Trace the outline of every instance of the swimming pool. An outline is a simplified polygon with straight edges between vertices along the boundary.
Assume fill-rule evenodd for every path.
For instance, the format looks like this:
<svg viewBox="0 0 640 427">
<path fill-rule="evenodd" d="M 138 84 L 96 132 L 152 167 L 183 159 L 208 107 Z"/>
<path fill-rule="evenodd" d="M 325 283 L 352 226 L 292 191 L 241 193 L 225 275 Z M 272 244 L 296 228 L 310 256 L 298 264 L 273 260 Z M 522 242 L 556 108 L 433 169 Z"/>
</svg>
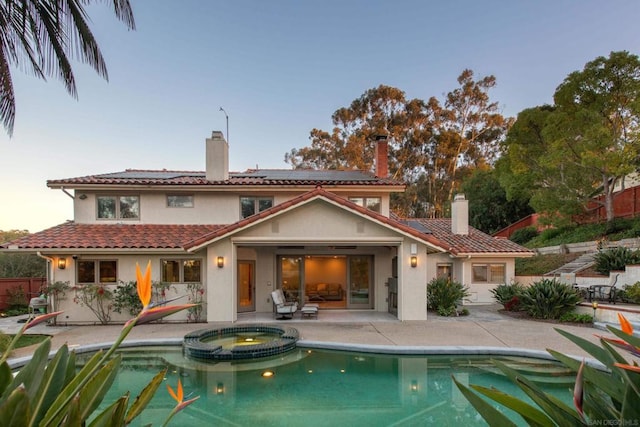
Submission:
<svg viewBox="0 0 640 427">
<path fill-rule="evenodd" d="M 184 387 L 185 399 L 199 395 L 200 399 L 172 419 L 172 425 L 199 426 L 219 425 L 224 426 L 362 426 L 487 425 L 451 382 L 451 374 L 464 383 L 492 386 L 523 398 L 523 393 L 493 367 L 488 356 L 466 355 L 459 356 L 437 355 L 392 355 L 304 348 L 299 348 L 287 354 L 255 362 L 228 362 L 208 363 L 185 359 L 179 346 L 122 348 L 123 360 L 120 373 L 104 402 L 105 406 L 128 390 L 134 397 L 160 369 L 168 368 L 166 380 L 174 389 L 179 377 Z M 571 404 L 574 375 L 555 362 L 516 356 L 495 356 L 500 360 L 525 370 L 530 378 L 567 403 Z M 136 425 L 161 425 L 175 403 L 166 391 L 162 385 Z M 80 362 L 85 359 L 86 355 L 79 355 Z M 265 371 L 273 374 L 266 378 Z"/>
</svg>

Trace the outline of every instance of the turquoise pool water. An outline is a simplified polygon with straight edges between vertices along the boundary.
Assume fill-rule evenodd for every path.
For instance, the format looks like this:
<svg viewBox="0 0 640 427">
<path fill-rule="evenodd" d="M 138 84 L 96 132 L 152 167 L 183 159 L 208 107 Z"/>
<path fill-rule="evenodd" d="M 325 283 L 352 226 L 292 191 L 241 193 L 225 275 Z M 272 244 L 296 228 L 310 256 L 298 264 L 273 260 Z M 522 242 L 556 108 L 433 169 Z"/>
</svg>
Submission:
<svg viewBox="0 0 640 427">
<path fill-rule="evenodd" d="M 121 371 L 105 401 L 105 406 L 128 390 L 133 398 L 160 369 L 169 368 L 165 381 L 175 389 L 179 377 L 183 383 L 185 399 L 198 395 L 200 399 L 175 417 L 170 425 L 179 426 L 351 426 L 471 426 L 487 425 L 461 395 L 451 380 L 452 374 L 465 383 L 492 386 L 504 391 L 523 396 L 515 386 L 495 369 L 487 356 L 399 356 L 299 348 L 283 356 L 257 362 L 231 362 L 205 363 L 185 359 L 179 347 L 144 347 L 120 350 L 124 356 Z M 519 357 L 497 356 L 510 365 L 524 369 L 529 377 L 566 402 L 571 404 L 574 376 L 559 365 L 549 361 Z M 134 425 L 161 425 L 175 403 L 168 394 L 165 386 L 161 386 L 148 408 Z M 267 371 L 274 373 L 270 378 L 262 375 Z"/>
</svg>

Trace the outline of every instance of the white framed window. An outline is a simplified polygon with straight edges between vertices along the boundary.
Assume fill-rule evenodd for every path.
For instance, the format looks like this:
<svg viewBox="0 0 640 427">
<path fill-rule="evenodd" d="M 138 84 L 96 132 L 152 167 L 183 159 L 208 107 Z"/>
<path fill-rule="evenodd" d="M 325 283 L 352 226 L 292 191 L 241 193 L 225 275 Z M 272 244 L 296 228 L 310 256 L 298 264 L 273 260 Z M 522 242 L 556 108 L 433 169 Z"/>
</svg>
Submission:
<svg viewBox="0 0 640 427">
<path fill-rule="evenodd" d="M 379 213 L 381 212 L 381 197 L 349 197 L 349 201 L 373 211 Z"/>
<path fill-rule="evenodd" d="M 161 281 L 169 283 L 202 283 L 202 263 L 200 259 L 163 259 L 161 262 Z"/>
<path fill-rule="evenodd" d="M 97 196 L 97 219 L 139 219 L 140 215 L 140 205 L 139 196 L 131 195 L 125 196 Z"/>
<path fill-rule="evenodd" d="M 473 263 L 472 266 L 472 279 L 473 283 L 478 283 L 501 284 L 505 283 L 506 275 L 506 268 L 505 264 L 491 264 L 493 263 L 477 264 Z"/>
<path fill-rule="evenodd" d="M 194 208 L 194 195 L 167 195 L 167 207 L 184 208 Z"/>
<path fill-rule="evenodd" d="M 436 276 L 437 278 L 444 277 L 451 281 L 453 278 L 453 264 L 449 263 L 438 263 L 436 267 L 437 271 L 436 272 Z"/>
<path fill-rule="evenodd" d="M 240 214 L 241 220 L 264 210 L 271 208 L 273 205 L 273 197 L 262 197 L 244 196 L 240 196 Z"/>
<path fill-rule="evenodd" d="M 77 282 L 83 284 L 113 283 L 117 283 L 117 261 L 113 260 L 76 260 L 77 270 Z"/>
</svg>

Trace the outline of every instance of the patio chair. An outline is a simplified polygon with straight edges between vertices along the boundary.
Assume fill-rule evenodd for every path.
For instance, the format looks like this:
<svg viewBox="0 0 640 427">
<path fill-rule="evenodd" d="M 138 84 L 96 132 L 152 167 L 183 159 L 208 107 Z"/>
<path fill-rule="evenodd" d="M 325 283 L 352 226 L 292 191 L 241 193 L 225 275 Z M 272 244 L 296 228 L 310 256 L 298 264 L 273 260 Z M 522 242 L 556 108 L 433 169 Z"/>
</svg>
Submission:
<svg viewBox="0 0 640 427">
<path fill-rule="evenodd" d="M 271 292 L 272 299 L 275 309 L 276 314 L 281 317 L 277 317 L 278 320 L 291 319 L 293 318 L 293 314 L 297 311 L 298 307 L 297 302 L 286 302 L 283 291 L 280 289 Z"/>
<path fill-rule="evenodd" d="M 605 285 L 594 285 L 590 286 L 589 291 L 590 299 L 604 301 L 615 304 L 616 302 L 616 294 L 617 290 L 616 285 L 619 273 L 616 273 L 610 276 L 609 284 Z"/>
</svg>

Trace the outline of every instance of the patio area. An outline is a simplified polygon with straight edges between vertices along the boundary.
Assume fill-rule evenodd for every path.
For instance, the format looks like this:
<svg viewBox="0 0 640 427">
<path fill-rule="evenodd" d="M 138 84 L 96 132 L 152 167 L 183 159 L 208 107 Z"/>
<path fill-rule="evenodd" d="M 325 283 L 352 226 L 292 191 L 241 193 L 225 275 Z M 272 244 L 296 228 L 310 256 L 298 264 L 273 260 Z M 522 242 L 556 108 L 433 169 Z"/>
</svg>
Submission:
<svg viewBox="0 0 640 427">
<path fill-rule="evenodd" d="M 339 344 L 380 347 L 425 347 L 452 354 L 464 350 L 485 353 L 492 349 L 530 350 L 546 354 L 546 349 L 553 349 L 571 355 L 580 357 L 588 355 L 562 336 L 554 328 L 560 328 L 597 344 L 599 335 L 605 335 L 609 332 L 589 326 L 578 326 L 528 320 L 514 319 L 499 312 L 500 304 L 469 306 L 470 315 L 459 317 L 441 317 L 433 314 L 425 321 L 413 321 L 403 322 L 386 313 L 378 313 L 370 311 L 321 310 L 317 319 L 302 318 L 298 315 L 291 320 L 277 320 L 271 315 L 245 314 L 234 324 L 251 323 L 277 323 L 295 327 L 300 333 L 300 344 Z M 29 333 L 52 335 L 52 346 L 54 350 L 65 343 L 71 348 L 112 342 L 118 335 L 123 325 L 59 326 L 37 325 Z M 133 329 L 126 342 L 154 341 L 160 343 L 166 342 L 177 343 L 188 333 L 199 329 L 225 326 L 230 323 L 213 322 L 209 323 L 155 323 L 142 325 Z M 14 318 L 0 319 L 0 330 L 6 333 L 13 333 L 23 325 Z M 14 351 L 13 358 L 29 356 L 34 348 L 27 347 Z"/>
</svg>

